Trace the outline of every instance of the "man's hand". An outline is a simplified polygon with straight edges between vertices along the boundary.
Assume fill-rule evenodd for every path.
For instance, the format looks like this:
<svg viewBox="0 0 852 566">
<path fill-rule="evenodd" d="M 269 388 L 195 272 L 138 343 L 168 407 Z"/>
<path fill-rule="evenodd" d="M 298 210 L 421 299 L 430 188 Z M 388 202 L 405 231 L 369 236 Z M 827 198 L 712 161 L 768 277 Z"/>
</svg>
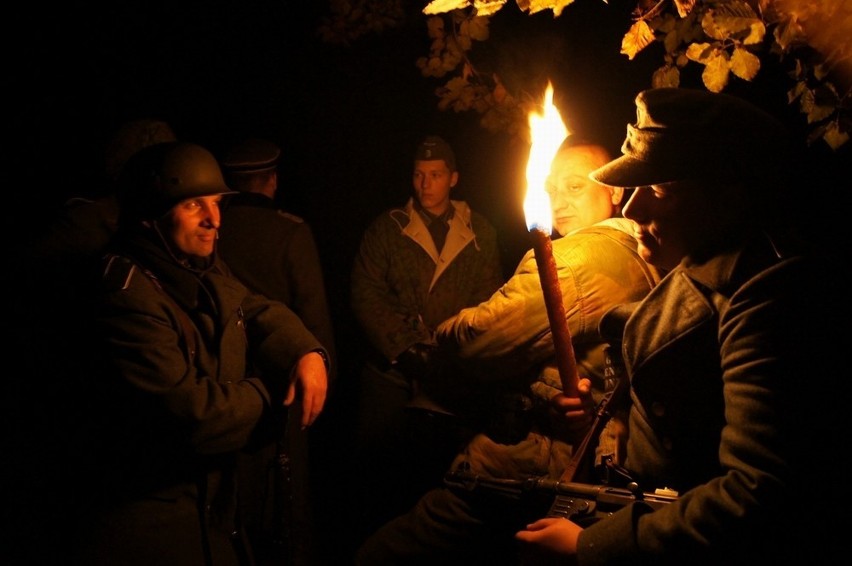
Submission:
<svg viewBox="0 0 852 566">
<path fill-rule="evenodd" d="M 548 564 L 572 564 L 575 558 L 579 536 L 583 529 L 575 523 L 567 519 L 561 518 L 546 518 L 540 519 L 528 525 L 526 529 L 516 533 L 515 538 L 526 545 L 522 552 L 527 560 L 523 563 Z M 531 557 L 535 557 L 535 562 L 530 561 Z"/>
<path fill-rule="evenodd" d="M 559 429 L 569 433 L 583 433 L 590 425 L 594 416 L 595 405 L 591 393 L 591 381 L 587 378 L 581 378 L 578 383 L 579 397 L 570 397 L 561 392 L 553 396 L 550 400 L 550 406 L 556 417 L 555 422 Z"/>
<path fill-rule="evenodd" d="M 398 356 L 393 366 L 411 381 L 421 381 L 427 377 L 434 350 L 436 350 L 436 346 L 429 344 L 419 342 L 414 344 Z"/>
<path fill-rule="evenodd" d="M 313 424 L 323 409 L 327 394 L 328 380 L 328 374 L 325 359 L 318 351 L 311 351 L 300 358 L 292 374 L 284 405 L 289 407 L 295 401 L 297 392 L 301 394 L 301 426 L 303 430 Z"/>
</svg>

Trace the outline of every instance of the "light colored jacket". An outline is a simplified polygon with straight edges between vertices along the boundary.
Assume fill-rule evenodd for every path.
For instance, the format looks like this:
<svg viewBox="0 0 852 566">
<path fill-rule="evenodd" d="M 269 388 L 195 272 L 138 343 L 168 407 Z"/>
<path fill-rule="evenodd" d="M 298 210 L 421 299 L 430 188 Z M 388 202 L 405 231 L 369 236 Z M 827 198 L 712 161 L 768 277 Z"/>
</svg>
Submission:
<svg viewBox="0 0 852 566">
<path fill-rule="evenodd" d="M 572 448 L 555 434 L 549 419 L 548 401 L 562 389 L 555 357 L 555 348 L 533 250 L 524 256 L 514 274 L 490 299 L 475 307 L 465 309 L 439 326 L 436 337 L 442 351 L 460 359 L 451 371 L 443 371 L 440 383 L 424 383 L 423 389 L 438 405 L 469 418 L 482 427 L 483 432 L 475 436 L 455 461 L 454 467 L 464 462 L 473 473 L 499 478 L 521 478 L 544 475 L 558 478 L 570 460 Z M 558 279 L 579 373 L 592 379 L 594 391 L 599 396 L 603 393 L 607 343 L 598 333 L 598 325 L 603 314 L 614 305 L 643 298 L 660 280 L 660 274 L 640 258 L 627 219 L 610 219 L 574 232 L 552 242 Z"/>
</svg>

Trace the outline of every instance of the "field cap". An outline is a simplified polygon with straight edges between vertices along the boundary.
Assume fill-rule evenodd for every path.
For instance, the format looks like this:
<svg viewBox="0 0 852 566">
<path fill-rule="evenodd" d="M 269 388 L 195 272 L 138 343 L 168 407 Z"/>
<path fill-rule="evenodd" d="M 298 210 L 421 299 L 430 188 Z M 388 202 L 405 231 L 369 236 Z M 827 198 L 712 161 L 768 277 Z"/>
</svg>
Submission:
<svg viewBox="0 0 852 566">
<path fill-rule="evenodd" d="M 419 161 L 444 160 L 447 166 L 452 172 L 456 171 L 456 164 L 454 152 L 448 143 L 441 137 L 434 135 L 429 135 L 418 146 L 413 160 Z"/>
<path fill-rule="evenodd" d="M 692 179 L 740 180 L 764 184 L 783 180 L 790 153 L 788 133 L 782 124 L 769 114 L 741 98 L 709 91 L 677 88 L 660 88 L 641 91 L 635 98 L 637 121 L 627 126 L 627 135 L 621 149 L 623 155 L 588 174 L 593 180 L 610 186 L 635 187 Z"/>
<path fill-rule="evenodd" d="M 242 141 L 231 147 L 222 160 L 222 167 L 228 173 L 255 173 L 273 170 L 278 166 L 281 151 L 278 145 L 265 139 L 254 138 Z"/>
</svg>

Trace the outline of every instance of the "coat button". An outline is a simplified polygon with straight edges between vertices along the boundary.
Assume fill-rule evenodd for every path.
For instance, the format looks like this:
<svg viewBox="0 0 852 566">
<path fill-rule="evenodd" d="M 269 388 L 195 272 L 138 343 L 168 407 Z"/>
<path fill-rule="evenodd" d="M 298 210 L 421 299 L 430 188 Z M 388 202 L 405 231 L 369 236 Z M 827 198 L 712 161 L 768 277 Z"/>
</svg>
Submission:
<svg viewBox="0 0 852 566">
<path fill-rule="evenodd" d="M 654 415 L 658 417 L 662 417 L 666 414 L 666 409 L 664 404 L 659 402 L 654 402 L 651 407 L 651 410 Z"/>
</svg>

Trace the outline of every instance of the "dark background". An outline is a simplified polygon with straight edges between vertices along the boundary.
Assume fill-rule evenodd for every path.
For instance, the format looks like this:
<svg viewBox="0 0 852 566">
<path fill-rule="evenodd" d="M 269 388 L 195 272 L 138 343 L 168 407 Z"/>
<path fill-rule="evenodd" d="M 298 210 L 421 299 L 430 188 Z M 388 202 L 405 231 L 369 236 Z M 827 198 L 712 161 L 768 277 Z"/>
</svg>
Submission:
<svg viewBox="0 0 852 566">
<path fill-rule="evenodd" d="M 97 196 L 103 188 L 103 150 L 112 133 L 127 119 L 160 118 L 170 122 L 180 138 L 202 144 L 218 155 L 240 137 L 265 137 L 280 144 L 285 154 L 279 175 L 282 205 L 312 224 L 323 262 L 340 353 L 340 381 L 317 431 L 323 476 L 339 489 L 358 489 L 345 484 L 352 395 L 362 338 L 348 310 L 348 275 L 363 229 L 383 209 L 403 204 L 411 192 L 410 171 L 414 147 L 426 134 L 441 134 L 456 148 L 461 180 L 454 197 L 467 200 L 497 226 L 507 276 L 529 245 L 522 210 L 527 145 L 507 134 L 492 134 L 480 126 L 478 114 L 438 110 L 434 89 L 446 81 L 422 77 L 414 61 L 428 53 L 430 42 L 420 8 L 427 2 L 408 2 L 409 17 L 402 27 L 359 38 L 346 47 L 321 42 L 316 30 L 328 13 L 327 2 L 278 0 L 167 2 L 133 0 L 78 7 L 65 3 L 18 8 L 6 23 L 19 37 L 6 48 L 7 124 L 4 218 L 12 246 L 37 234 L 52 211 L 71 196 Z M 633 61 L 618 53 L 634 2 L 577 0 L 556 19 L 549 10 L 533 16 L 521 13 L 511 0 L 492 20 L 490 40 L 481 47 L 513 92 L 540 99 L 549 79 L 555 84 L 555 100 L 570 130 L 598 140 L 617 154 L 628 123 L 635 117 L 634 96 L 649 85 L 652 71 L 663 63 L 661 53 L 650 48 Z M 849 185 L 848 148 L 836 155 L 818 143 L 807 155 L 813 167 L 803 190 L 801 213 L 831 241 L 843 231 L 842 203 Z M 765 68 L 755 84 L 731 86 L 786 118 L 794 128 L 804 128 L 803 118 L 790 108 L 777 84 L 784 76 Z M 346 529 L 346 514 L 331 507 L 326 514 L 329 529 Z M 701 86 L 696 75 L 685 74 L 684 86 Z M 14 278 L 14 264 L 4 274 Z"/>
</svg>

